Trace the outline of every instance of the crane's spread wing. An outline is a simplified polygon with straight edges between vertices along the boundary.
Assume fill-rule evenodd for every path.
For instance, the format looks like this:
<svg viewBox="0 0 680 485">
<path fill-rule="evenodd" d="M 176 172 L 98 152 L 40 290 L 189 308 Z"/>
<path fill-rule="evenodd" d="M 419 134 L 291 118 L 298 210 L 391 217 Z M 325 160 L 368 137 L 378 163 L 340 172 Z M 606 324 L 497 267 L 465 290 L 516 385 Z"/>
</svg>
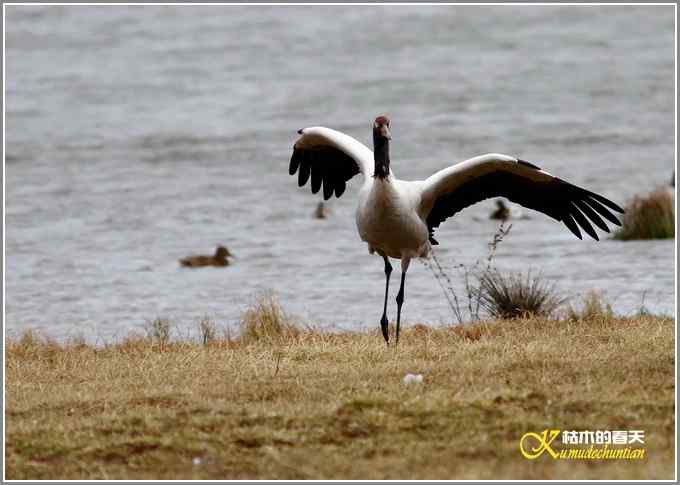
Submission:
<svg viewBox="0 0 680 485">
<path fill-rule="evenodd" d="M 582 238 L 579 227 L 597 241 L 598 237 L 590 222 L 608 233 L 609 229 L 603 218 L 616 225 L 622 225 L 611 211 L 624 212 L 618 205 L 602 196 L 571 184 L 544 171 L 531 163 L 502 154 L 488 154 L 473 158 L 439 171 L 424 181 L 423 192 L 421 203 L 421 213 L 427 216 L 427 221 L 431 243 L 437 244 L 433 237 L 434 230 L 444 220 L 465 208 L 485 199 L 500 196 L 526 207 L 543 213 L 565 224 L 569 230 L 580 239 Z"/>
<path fill-rule="evenodd" d="M 324 199 L 329 199 L 334 192 L 336 197 L 340 197 L 345 190 L 347 181 L 359 173 L 369 177 L 373 168 L 373 152 L 367 147 L 355 139 L 343 133 L 324 127 L 309 127 L 298 131 L 302 136 L 295 142 L 288 172 L 293 175 L 298 171 L 298 183 L 300 187 L 304 186 L 311 177 L 311 188 L 313 193 L 318 193 L 323 183 L 323 191 Z"/>
</svg>

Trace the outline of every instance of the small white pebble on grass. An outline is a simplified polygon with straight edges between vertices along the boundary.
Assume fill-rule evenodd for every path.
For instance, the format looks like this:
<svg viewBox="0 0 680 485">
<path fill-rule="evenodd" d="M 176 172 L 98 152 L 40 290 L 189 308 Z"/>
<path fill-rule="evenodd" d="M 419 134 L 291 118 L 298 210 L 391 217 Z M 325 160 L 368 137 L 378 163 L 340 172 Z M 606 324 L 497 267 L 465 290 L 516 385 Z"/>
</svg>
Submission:
<svg viewBox="0 0 680 485">
<path fill-rule="evenodd" d="M 421 374 L 410 374 L 410 373 L 405 375 L 403 379 L 403 383 L 406 385 L 415 384 L 421 384 L 423 381 L 423 375 Z"/>
<path fill-rule="evenodd" d="M 200 465 L 202 462 L 201 458 L 199 457 L 194 457 L 192 461 L 193 465 L 196 466 Z"/>
</svg>

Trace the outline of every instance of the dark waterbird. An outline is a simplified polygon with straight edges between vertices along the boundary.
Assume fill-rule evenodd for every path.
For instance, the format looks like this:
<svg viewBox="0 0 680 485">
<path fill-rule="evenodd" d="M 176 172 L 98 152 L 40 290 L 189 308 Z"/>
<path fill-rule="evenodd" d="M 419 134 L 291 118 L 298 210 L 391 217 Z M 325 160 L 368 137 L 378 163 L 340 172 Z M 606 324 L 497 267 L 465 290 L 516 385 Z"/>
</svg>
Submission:
<svg viewBox="0 0 680 485">
<path fill-rule="evenodd" d="M 186 257 L 179 260 L 181 265 L 185 267 L 194 267 L 217 266 L 228 266 L 231 262 L 227 259 L 233 256 L 227 248 L 221 245 L 216 248 L 215 254 L 211 256 L 205 255 L 199 255 Z"/>
<path fill-rule="evenodd" d="M 510 210 L 500 198 L 496 202 L 497 207 L 491 215 L 490 214 L 490 219 L 499 220 L 507 220 L 510 216 Z"/>
</svg>

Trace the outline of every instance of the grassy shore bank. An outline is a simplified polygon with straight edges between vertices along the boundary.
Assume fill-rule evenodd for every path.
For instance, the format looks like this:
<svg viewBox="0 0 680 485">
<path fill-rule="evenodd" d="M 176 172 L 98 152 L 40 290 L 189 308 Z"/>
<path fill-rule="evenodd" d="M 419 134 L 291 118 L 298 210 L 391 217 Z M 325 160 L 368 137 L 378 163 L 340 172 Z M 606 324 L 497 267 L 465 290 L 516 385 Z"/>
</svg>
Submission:
<svg viewBox="0 0 680 485">
<path fill-rule="evenodd" d="M 672 479 L 674 458 L 674 320 L 646 315 L 627 319 L 598 315 L 579 321 L 558 321 L 537 318 L 486 322 L 470 326 L 434 329 L 419 324 L 404 330 L 398 348 L 387 348 L 378 334 L 328 334 L 313 331 L 283 332 L 280 337 L 266 335 L 241 341 L 215 340 L 206 345 L 184 342 L 167 343 L 136 337 L 101 349 L 77 343 L 59 345 L 30 336 L 6 343 L 6 479 L 381 479 L 548 479 L 553 478 Z M 549 428 L 584 430 L 645 430 L 645 459 L 594 461 L 554 460 L 546 454 L 530 461 L 520 454 L 519 441 L 523 433 Z M 423 373 L 424 383 L 407 386 L 401 381 L 406 373 Z"/>
</svg>

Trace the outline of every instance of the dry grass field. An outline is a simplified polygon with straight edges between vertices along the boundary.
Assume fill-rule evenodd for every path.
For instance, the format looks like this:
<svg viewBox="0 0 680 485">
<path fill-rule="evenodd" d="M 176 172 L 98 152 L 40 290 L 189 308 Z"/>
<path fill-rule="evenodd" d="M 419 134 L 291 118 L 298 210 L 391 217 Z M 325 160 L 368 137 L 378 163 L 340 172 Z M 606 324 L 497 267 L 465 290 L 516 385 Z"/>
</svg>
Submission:
<svg viewBox="0 0 680 485">
<path fill-rule="evenodd" d="M 281 325 L 267 329 L 247 328 L 240 340 L 209 338 L 206 343 L 169 341 L 150 337 L 133 337 L 101 348 L 75 342 L 60 345 L 30 333 L 6 344 L 6 479 L 605 479 L 673 479 L 674 469 L 674 320 L 650 316 L 622 318 L 596 313 L 581 319 L 528 318 L 435 329 L 422 325 L 407 327 L 397 348 L 386 347 L 378 332 L 332 334 Z M 546 454 L 530 462 L 519 453 L 519 439 L 525 432 L 547 429 L 644 429 L 646 458 L 639 461 L 612 460 L 598 461 L 553 460 Z M 406 373 L 423 373 L 423 384 L 405 385 L 402 380 Z M 246 325 L 262 324 L 253 313 Z"/>
</svg>

